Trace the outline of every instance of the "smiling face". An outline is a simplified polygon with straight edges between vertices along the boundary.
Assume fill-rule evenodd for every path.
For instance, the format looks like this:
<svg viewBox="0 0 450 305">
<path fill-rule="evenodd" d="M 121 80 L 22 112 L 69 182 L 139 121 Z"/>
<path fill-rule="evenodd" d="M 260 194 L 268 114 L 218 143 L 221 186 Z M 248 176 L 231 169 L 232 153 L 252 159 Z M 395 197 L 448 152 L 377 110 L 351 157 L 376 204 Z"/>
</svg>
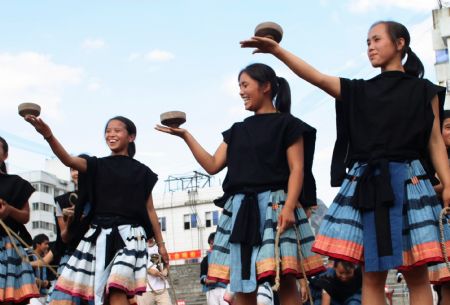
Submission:
<svg viewBox="0 0 450 305">
<path fill-rule="evenodd" d="M 391 70 L 404 70 L 401 62 L 402 56 L 402 51 L 405 42 L 403 38 L 399 38 L 396 42 L 393 42 L 387 30 L 387 25 L 382 23 L 373 26 L 368 33 L 367 44 L 368 47 L 367 52 L 369 59 L 373 67 L 378 67 L 382 69 L 382 71 Z"/>
<path fill-rule="evenodd" d="M 271 105 L 270 94 L 270 84 L 268 83 L 261 85 L 255 80 L 249 76 L 245 71 L 239 76 L 239 81 L 240 95 L 244 102 L 245 109 L 256 113 L 265 106 L 268 106 L 265 104 Z"/>
<path fill-rule="evenodd" d="M 134 141 L 135 135 L 130 135 L 127 130 L 126 125 L 122 122 L 118 120 L 114 120 L 109 121 L 107 126 L 105 130 L 105 139 L 108 146 L 112 152 L 112 155 L 128 155 L 128 146 L 130 142 Z"/>
</svg>

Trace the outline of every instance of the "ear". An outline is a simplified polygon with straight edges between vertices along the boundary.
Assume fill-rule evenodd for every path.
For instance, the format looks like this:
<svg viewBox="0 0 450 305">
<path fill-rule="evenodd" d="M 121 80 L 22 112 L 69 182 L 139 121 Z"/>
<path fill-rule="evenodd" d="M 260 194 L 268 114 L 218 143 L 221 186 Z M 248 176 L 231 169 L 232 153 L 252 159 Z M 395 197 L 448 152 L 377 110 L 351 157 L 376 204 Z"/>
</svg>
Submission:
<svg viewBox="0 0 450 305">
<path fill-rule="evenodd" d="M 398 38 L 396 41 L 396 47 L 397 51 L 400 51 L 404 49 L 405 47 L 405 39 L 403 38 Z"/>
<path fill-rule="evenodd" d="M 262 85 L 263 93 L 269 93 L 271 90 L 272 89 L 271 86 L 270 82 L 266 82 L 266 83 Z"/>
<path fill-rule="evenodd" d="M 129 135 L 128 140 L 130 141 L 128 142 L 133 142 L 135 140 L 136 136 L 137 135 Z"/>
</svg>

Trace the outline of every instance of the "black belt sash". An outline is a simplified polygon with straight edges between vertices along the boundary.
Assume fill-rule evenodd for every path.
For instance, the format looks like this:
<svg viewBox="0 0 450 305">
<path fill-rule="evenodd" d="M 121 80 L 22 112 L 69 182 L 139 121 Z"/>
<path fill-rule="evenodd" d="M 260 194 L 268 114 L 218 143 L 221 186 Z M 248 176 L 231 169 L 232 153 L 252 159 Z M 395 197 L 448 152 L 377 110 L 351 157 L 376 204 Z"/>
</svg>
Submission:
<svg viewBox="0 0 450 305">
<path fill-rule="evenodd" d="M 369 160 L 363 174 L 358 179 L 358 183 L 356 187 L 352 202 L 353 207 L 362 211 L 366 211 L 373 210 L 375 218 L 375 226 L 378 254 L 380 256 L 387 256 L 392 255 L 393 250 L 391 234 L 389 208 L 393 206 L 395 198 L 390 181 L 389 162 L 387 159 Z"/>
<path fill-rule="evenodd" d="M 242 269 L 241 272 L 242 279 L 246 280 L 250 279 L 251 269 L 251 258 L 253 247 L 261 244 L 262 242 L 260 231 L 260 214 L 258 202 L 257 193 L 249 193 L 244 195 L 238 212 L 236 218 L 230 238 L 231 243 L 240 243 Z"/>
</svg>

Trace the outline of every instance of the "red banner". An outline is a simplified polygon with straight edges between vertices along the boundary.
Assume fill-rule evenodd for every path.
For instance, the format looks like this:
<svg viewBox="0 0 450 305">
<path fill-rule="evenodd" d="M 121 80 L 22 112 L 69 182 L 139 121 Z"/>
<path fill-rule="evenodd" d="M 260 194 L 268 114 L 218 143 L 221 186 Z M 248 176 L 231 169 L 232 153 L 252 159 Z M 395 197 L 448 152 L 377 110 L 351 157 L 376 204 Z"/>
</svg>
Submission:
<svg viewBox="0 0 450 305">
<path fill-rule="evenodd" d="M 191 250 L 189 251 L 185 251 L 169 253 L 169 259 L 172 260 L 187 259 L 191 259 L 200 258 L 201 256 L 201 250 Z"/>
</svg>

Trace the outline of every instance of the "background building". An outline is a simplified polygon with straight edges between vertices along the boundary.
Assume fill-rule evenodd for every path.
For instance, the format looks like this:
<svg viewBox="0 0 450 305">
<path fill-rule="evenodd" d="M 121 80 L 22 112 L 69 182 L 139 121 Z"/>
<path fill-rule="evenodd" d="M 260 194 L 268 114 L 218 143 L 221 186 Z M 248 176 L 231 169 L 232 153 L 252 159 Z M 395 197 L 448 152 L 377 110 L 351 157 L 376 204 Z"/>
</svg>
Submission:
<svg viewBox="0 0 450 305">
<path fill-rule="evenodd" d="M 168 251 L 171 257 L 171 263 L 180 264 L 199 261 L 205 254 L 209 247 L 207 240 L 209 234 L 216 231 L 217 226 L 220 215 L 222 209 L 214 205 L 213 200 L 219 197 L 223 194 L 222 187 L 218 185 L 211 185 L 215 183 L 210 176 L 199 172 L 195 172 L 190 175 L 176 177 L 171 175 L 166 181 L 166 189 L 164 193 L 154 195 L 153 200 L 159 219 L 164 240 Z"/>
<path fill-rule="evenodd" d="M 433 40 L 433 48 L 435 51 L 436 59 L 435 63 L 436 79 L 439 85 L 447 87 L 445 109 L 450 109 L 450 66 L 448 49 L 450 41 L 450 10 L 449 3 L 444 4 L 439 6 L 441 7 L 432 11 L 433 17 L 433 30 L 432 34 Z"/>
<path fill-rule="evenodd" d="M 27 230 L 29 231 L 32 237 L 38 234 L 44 233 L 49 237 L 50 241 L 54 241 L 56 238 L 56 227 L 54 215 L 55 206 L 54 197 L 61 195 L 74 188 L 67 180 L 60 179 L 54 175 L 44 171 L 31 171 L 20 174 L 20 176 L 31 183 L 36 190 L 29 199 L 30 211 L 30 220 L 26 225 Z"/>
</svg>

